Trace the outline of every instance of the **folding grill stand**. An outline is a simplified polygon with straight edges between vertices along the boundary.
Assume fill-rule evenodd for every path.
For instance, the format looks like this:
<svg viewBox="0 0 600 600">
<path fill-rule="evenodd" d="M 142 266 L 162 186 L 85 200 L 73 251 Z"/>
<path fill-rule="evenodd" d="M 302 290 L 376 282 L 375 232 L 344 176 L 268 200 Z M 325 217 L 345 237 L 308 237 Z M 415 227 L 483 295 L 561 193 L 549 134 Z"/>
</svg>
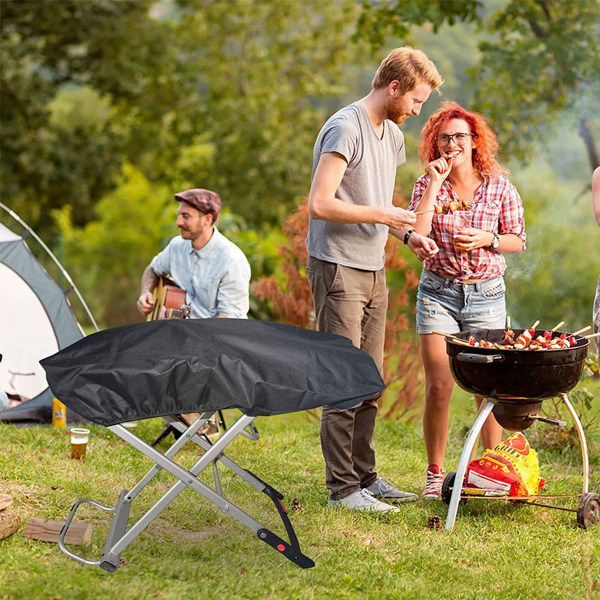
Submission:
<svg viewBox="0 0 600 600">
<path fill-rule="evenodd" d="M 295 532 L 282 502 L 283 495 L 268 484 L 224 455 L 225 448 L 240 434 L 252 440 L 256 440 L 260 437 L 253 422 L 255 417 L 243 415 L 213 443 L 197 433 L 215 412 L 203 412 L 189 427 L 174 417 L 162 417 L 183 435 L 163 454 L 142 440 L 121 424 L 107 427 L 156 463 L 131 491 L 123 490 L 115 506 L 107 507 L 88 499 L 80 499 L 73 506 L 59 536 L 59 545 L 62 551 L 73 559 L 88 565 L 97 565 L 109 572 L 113 572 L 119 567 L 121 552 L 183 491 L 189 487 L 219 507 L 222 512 L 229 514 L 255 532 L 260 540 L 276 549 L 288 559 L 302 568 L 314 567 L 314 562 L 302 553 Z M 279 537 L 223 496 L 217 466 L 217 461 L 227 467 L 257 490 L 266 494 L 273 502 L 285 527 L 290 542 Z M 65 536 L 78 508 L 84 502 L 106 511 L 114 512 L 101 559 L 97 561 L 88 560 L 70 551 L 65 544 Z M 136 522 L 127 530 L 132 501 L 163 468 L 179 480 Z M 171 459 L 190 439 L 206 451 L 191 468 L 185 469 Z M 198 475 L 206 469 L 211 464 L 215 483 L 215 490 L 198 479 Z"/>
<path fill-rule="evenodd" d="M 472 454 L 479 437 L 480 432 L 486 419 L 499 400 L 492 397 L 486 397 L 486 403 L 482 402 L 474 424 L 469 432 L 458 463 L 445 526 L 446 531 L 451 531 L 454 526 L 462 492 L 462 486 L 468 465 L 472 459 Z M 587 494 L 589 487 L 589 462 L 587 445 L 584 431 L 580 421 L 573 407 L 566 394 L 559 394 L 566 406 L 572 418 L 578 433 L 581 447 L 583 464 L 583 494 Z"/>
</svg>

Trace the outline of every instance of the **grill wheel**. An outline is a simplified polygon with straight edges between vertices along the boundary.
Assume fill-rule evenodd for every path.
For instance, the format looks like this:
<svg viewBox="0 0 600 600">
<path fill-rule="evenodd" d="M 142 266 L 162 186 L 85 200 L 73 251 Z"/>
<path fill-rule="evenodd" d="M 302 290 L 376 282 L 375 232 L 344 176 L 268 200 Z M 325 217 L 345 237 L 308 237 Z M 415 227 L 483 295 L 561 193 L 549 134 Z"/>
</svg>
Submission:
<svg viewBox="0 0 600 600">
<path fill-rule="evenodd" d="M 456 472 L 453 471 L 448 473 L 445 477 L 442 486 L 441 494 L 441 498 L 445 504 L 450 504 L 451 497 L 453 490 L 454 484 L 456 477 Z M 459 501 L 459 505 L 465 504 L 467 499 L 461 498 Z"/>
<path fill-rule="evenodd" d="M 582 495 L 579 506 L 577 510 L 577 522 L 580 527 L 587 529 L 596 523 L 597 523 L 600 518 L 600 495 L 592 493 L 589 493 Z"/>
</svg>

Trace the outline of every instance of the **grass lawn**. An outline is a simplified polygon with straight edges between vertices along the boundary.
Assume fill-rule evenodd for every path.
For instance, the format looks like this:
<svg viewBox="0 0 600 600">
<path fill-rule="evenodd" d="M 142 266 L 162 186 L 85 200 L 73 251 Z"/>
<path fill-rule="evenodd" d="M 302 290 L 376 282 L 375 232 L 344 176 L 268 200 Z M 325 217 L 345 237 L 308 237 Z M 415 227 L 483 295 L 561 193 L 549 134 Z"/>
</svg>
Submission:
<svg viewBox="0 0 600 600">
<path fill-rule="evenodd" d="M 304 414 L 257 419 L 261 437 L 255 442 L 238 437 L 227 454 L 282 492 L 288 509 L 295 497 L 303 510 L 289 512 L 304 552 L 316 562 L 316 568 L 302 571 L 260 540 L 252 532 L 189 489 L 182 493 L 123 553 L 121 567 L 113 574 L 74 561 L 61 553 L 57 545 L 23 538 L 20 532 L 1 542 L 0 599 L 183 598 L 232 599 L 242 598 L 321 599 L 371 598 L 376 599 L 592 599 L 600 592 L 600 525 L 584 531 L 576 526 L 575 513 L 488 501 L 470 501 L 460 508 L 455 529 L 449 534 L 426 527 L 429 516 L 447 517 L 447 505 L 436 501 L 421 501 L 404 505 L 398 514 L 380 516 L 327 508 L 323 461 L 320 452 L 318 423 Z M 69 438 L 63 431 L 50 427 L 18 428 L 0 424 L 0 491 L 14 496 L 14 509 L 26 522 L 32 515 L 64 521 L 74 501 L 84 497 L 112 506 L 123 488 L 130 489 L 153 463 L 102 426 L 93 425 L 87 460 L 80 462 L 69 459 Z M 420 424 L 379 421 L 375 438 L 380 473 L 402 488 L 417 492 L 422 488 L 426 463 Z M 581 493 L 581 460 L 578 450 L 569 448 L 538 449 L 547 494 Z M 280 535 L 284 534 L 268 498 L 221 468 L 225 496 Z M 456 390 L 446 467 L 453 471 L 474 415 L 466 395 Z M 111 514 L 84 504 L 77 518 L 93 524 L 94 536 L 91 546 L 71 548 L 95 561 L 100 557 Z M 132 517 L 139 517 L 169 488 L 174 478 L 162 472 L 133 503 Z M 591 491 L 600 492 L 600 438 L 588 439 L 591 457 Z M 154 419 L 140 423 L 134 432 L 145 440 L 152 440 L 162 429 L 162 420 Z M 178 462 L 190 465 L 198 454 L 186 445 Z"/>
</svg>

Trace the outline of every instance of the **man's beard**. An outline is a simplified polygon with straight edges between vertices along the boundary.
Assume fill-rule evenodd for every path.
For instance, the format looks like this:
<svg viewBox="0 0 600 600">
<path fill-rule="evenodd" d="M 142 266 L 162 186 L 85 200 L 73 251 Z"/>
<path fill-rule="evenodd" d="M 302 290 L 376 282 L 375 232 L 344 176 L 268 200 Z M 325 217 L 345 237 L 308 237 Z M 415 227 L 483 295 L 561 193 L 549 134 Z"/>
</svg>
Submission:
<svg viewBox="0 0 600 600">
<path fill-rule="evenodd" d="M 407 119 L 409 115 L 407 115 L 400 103 L 395 102 L 391 99 L 389 99 L 386 105 L 386 118 L 392 121 L 397 124 L 401 124 Z"/>
<path fill-rule="evenodd" d="M 191 239 L 192 237 L 192 233 L 189 229 L 185 229 L 179 228 L 180 234 L 182 238 L 187 239 Z"/>
</svg>

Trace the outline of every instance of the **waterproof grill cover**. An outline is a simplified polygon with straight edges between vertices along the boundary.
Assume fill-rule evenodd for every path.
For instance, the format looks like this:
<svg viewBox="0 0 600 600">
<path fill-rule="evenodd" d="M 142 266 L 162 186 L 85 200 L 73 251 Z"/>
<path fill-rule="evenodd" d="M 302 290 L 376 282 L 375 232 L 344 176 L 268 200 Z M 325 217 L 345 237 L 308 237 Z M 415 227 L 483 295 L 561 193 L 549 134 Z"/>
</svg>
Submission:
<svg viewBox="0 0 600 600">
<path fill-rule="evenodd" d="M 158 416 L 236 408 L 251 416 L 272 415 L 305 410 L 330 404 L 340 409 L 350 408 L 380 394 L 385 386 L 372 358 L 341 336 L 302 329 L 287 325 L 254 320 L 214 319 L 154 321 L 119 327 L 90 335 L 42 361 L 51 390 L 69 408 L 92 421 L 106 426 Z"/>
</svg>

